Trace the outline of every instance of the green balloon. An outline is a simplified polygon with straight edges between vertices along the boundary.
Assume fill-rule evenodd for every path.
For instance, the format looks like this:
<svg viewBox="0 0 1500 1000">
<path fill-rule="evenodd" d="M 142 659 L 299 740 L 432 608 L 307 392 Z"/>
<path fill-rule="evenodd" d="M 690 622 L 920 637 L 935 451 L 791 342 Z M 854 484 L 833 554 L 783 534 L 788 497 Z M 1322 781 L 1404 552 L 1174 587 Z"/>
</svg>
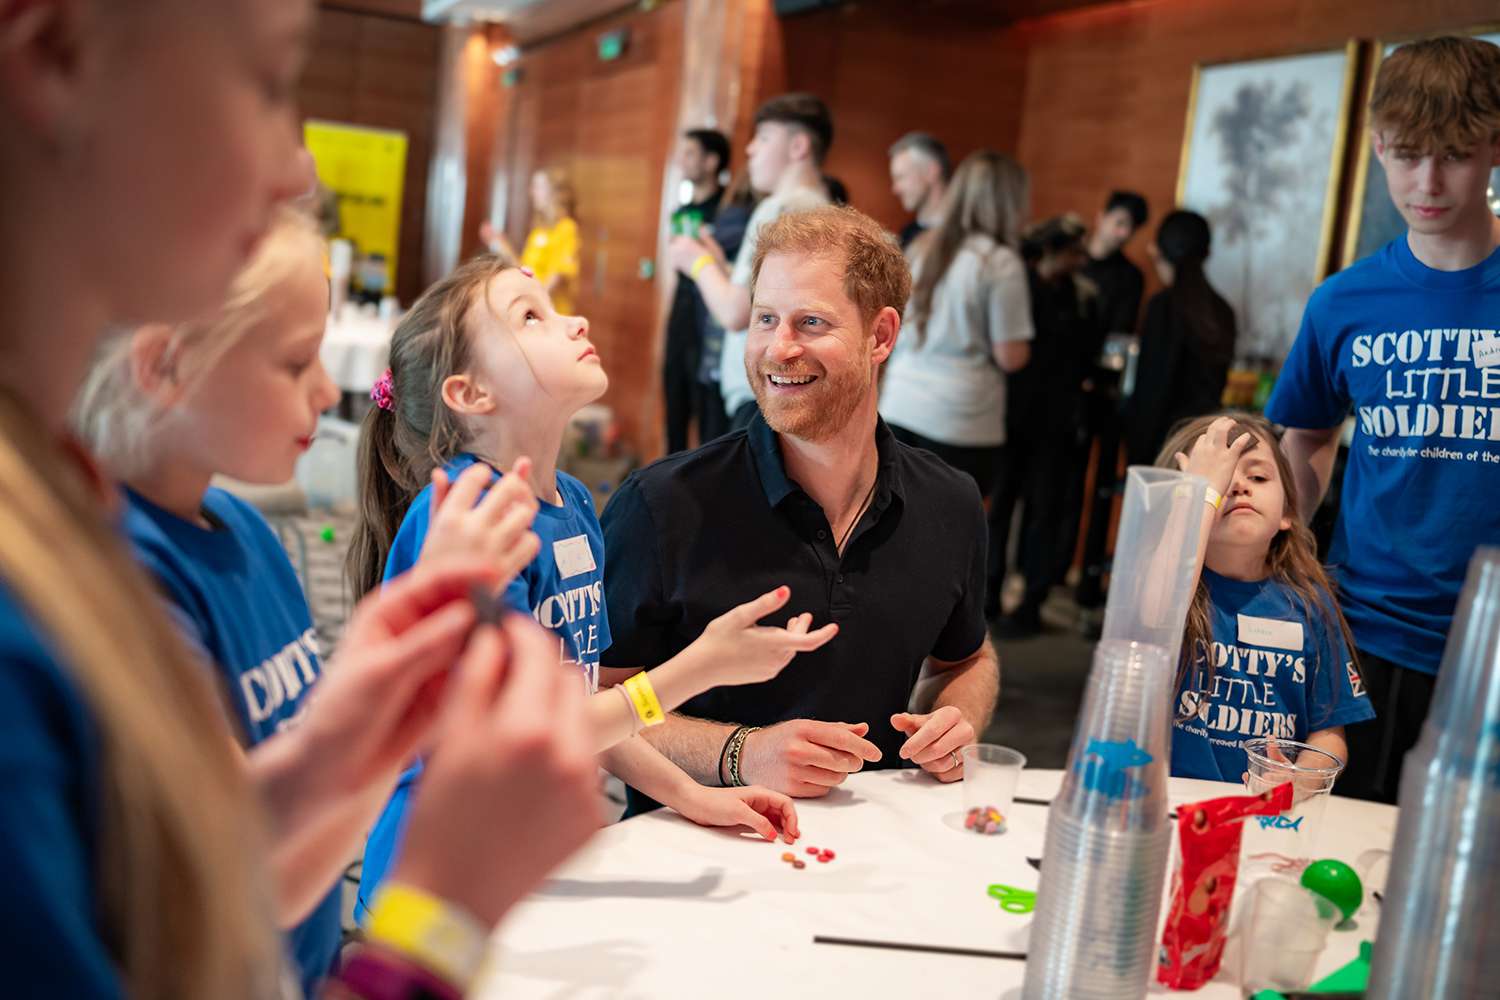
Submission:
<svg viewBox="0 0 1500 1000">
<path fill-rule="evenodd" d="M 1310 863 L 1301 876 L 1301 884 L 1310 891 L 1328 900 L 1339 910 L 1345 921 L 1359 910 L 1363 897 L 1363 888 L 1359 875 L 1348 865 L 1338 860 L 1326 859 Z"/>
</svg>

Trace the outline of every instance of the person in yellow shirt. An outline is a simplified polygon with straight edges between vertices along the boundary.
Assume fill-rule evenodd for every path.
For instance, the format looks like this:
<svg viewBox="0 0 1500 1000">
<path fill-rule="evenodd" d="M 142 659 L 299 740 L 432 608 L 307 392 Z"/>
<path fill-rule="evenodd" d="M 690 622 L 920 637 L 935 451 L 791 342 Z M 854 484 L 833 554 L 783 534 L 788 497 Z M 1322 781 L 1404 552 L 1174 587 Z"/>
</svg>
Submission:
<svg viewBox="0 0 1500 1000">
<path fill-rule="evenodd" d="M 531 178 L 530 197 L 533 209 L 533 224 L 521 253 L 517 254 L 503 233 L 486 220 L 480 227 L 480 238 L 493 253 L 505 256 L 531 270 L 549 293 L 557 312 L 567 315 L 575 314 L 575 300 L 579 271 L 579 233 L 575 219 L 576 195 L 567 173 L 560 166 L 536 171 Z"/>
</svg>

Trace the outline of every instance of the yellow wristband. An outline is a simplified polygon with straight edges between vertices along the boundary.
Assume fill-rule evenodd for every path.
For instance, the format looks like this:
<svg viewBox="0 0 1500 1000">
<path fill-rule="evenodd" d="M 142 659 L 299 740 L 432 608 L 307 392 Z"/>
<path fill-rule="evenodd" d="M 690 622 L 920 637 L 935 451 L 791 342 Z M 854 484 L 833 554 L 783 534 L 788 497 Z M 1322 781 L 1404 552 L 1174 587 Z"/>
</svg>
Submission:
<svg viewBox="0 0 1500 1000">
<path fill-rule="evenodd" d="M 714 257 L 710 254 L 705 252 L 695 259 L 690 269 L 690 277 L 696 281 L 703 270 L 715 262 Z"/>
<path fill-rule="evenodd" d="M 387 882 L 378 889 L 371 908 L 368 937 L 428 969 L 466 994 L 483 963 L 488 935 L 482 926 L 469 914 L 429 893 L 397 882 Z"/>
<path fill-rule="evenodd" d="M 660 724 L 665 721 L 663 711 L 646 672 L 642 671 L 628 678 L 622 685 L 630 699 L 643 726 L 648 727 Z"/>
<path fill-rule="evenodd" d="M 1205 501 L 1216 510 L 1221 509 L 1224 501 L 1224 496 L 1211 486 L 1206 491 Z"/>
</svg>

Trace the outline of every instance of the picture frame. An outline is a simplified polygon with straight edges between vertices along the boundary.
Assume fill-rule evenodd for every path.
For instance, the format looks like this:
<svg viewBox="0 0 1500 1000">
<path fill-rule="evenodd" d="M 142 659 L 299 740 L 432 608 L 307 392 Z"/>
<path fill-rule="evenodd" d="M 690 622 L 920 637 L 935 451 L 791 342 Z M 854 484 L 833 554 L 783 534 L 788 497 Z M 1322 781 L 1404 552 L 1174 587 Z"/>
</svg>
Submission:
<svg viewBox="0 0 1500 1000">
<path fill-rule="evenodd" d="M 1177 206 L 1204 214 L 1213 229 L 1213 248 L 1205 267 L 1210 282 L 1235 310 L 1238 326 L 1237 356 L 1280 362 L 1293 342 L 1307 298 L 1332 267 L 1331 253 L 1354 93 L 1360 42 L 1351 40 L 1341 47 L 1292 52 L 1236 61 L 1195 64 L 1189 97 L 1177 188 Z"/>
</svg>

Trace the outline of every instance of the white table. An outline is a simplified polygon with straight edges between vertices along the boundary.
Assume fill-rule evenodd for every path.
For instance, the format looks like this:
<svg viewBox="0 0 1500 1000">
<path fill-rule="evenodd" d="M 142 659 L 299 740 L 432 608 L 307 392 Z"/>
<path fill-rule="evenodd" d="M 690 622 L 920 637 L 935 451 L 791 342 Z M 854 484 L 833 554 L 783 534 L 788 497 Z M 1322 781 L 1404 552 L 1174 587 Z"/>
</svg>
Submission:
<svg viewBox="0 0 1500 1000">
<path fill-rule="evenodd" d="M 367 394 L 388 366 L 390 343 L 396 320 L 347 305 L 338 315 L 330 316 L 320 348 L 320 360 L 331 379 L 346 393 Z"/>
<path fill-rule="evenodd" d="M 1024 965 L 1014 961 L 814 944 L 814 934 L 1025 952 L 1031 916 L 1006 914 L 985 892 L 992 882 L 1035 889 L 1039 875 L 1025 859 L 1042 855 L 1046 808 L 1018 804 L 1006 835 L 986 838 L 953 827 L 963 805 L 960 784 L 943 786 L 911 770 L 858 773 L 824 800 L 797 800 L 803 837 L 794 847 L 699 828 L 666 809 L 608 827 L 537 894 L 517 907 L 497 931 L 490 972 L 474 996 L 488 998 L 843 997 L 1018 997 Z M 1389 849 L 1395 833 L 1396 809 L 1334 796 L 1328 804 L 1318 853 L 1350 862 L 1368 848 Z M 1359 941 L 1373 938 L 1378 905 L 1368 898 L 1353 930 L 1334 930 L 1318 968 L 1318 978 L 1356 958 Z M 1243 791 L 1238 785 L 1173 779 L 1172 805 Z M 1059 787 L 1061 771 L 1024 771 L 1019 796 L 1050 799 Z M 1240 997 L 1228 962 L 1217 980 L 1192 995 L 1206 999 Z M 803 853 L 808 845 L 831 848 L 838 857 L 824 865 Z M 779 859 L 789 849 L 809 864 L 801 872 Z"/>
</svg>

